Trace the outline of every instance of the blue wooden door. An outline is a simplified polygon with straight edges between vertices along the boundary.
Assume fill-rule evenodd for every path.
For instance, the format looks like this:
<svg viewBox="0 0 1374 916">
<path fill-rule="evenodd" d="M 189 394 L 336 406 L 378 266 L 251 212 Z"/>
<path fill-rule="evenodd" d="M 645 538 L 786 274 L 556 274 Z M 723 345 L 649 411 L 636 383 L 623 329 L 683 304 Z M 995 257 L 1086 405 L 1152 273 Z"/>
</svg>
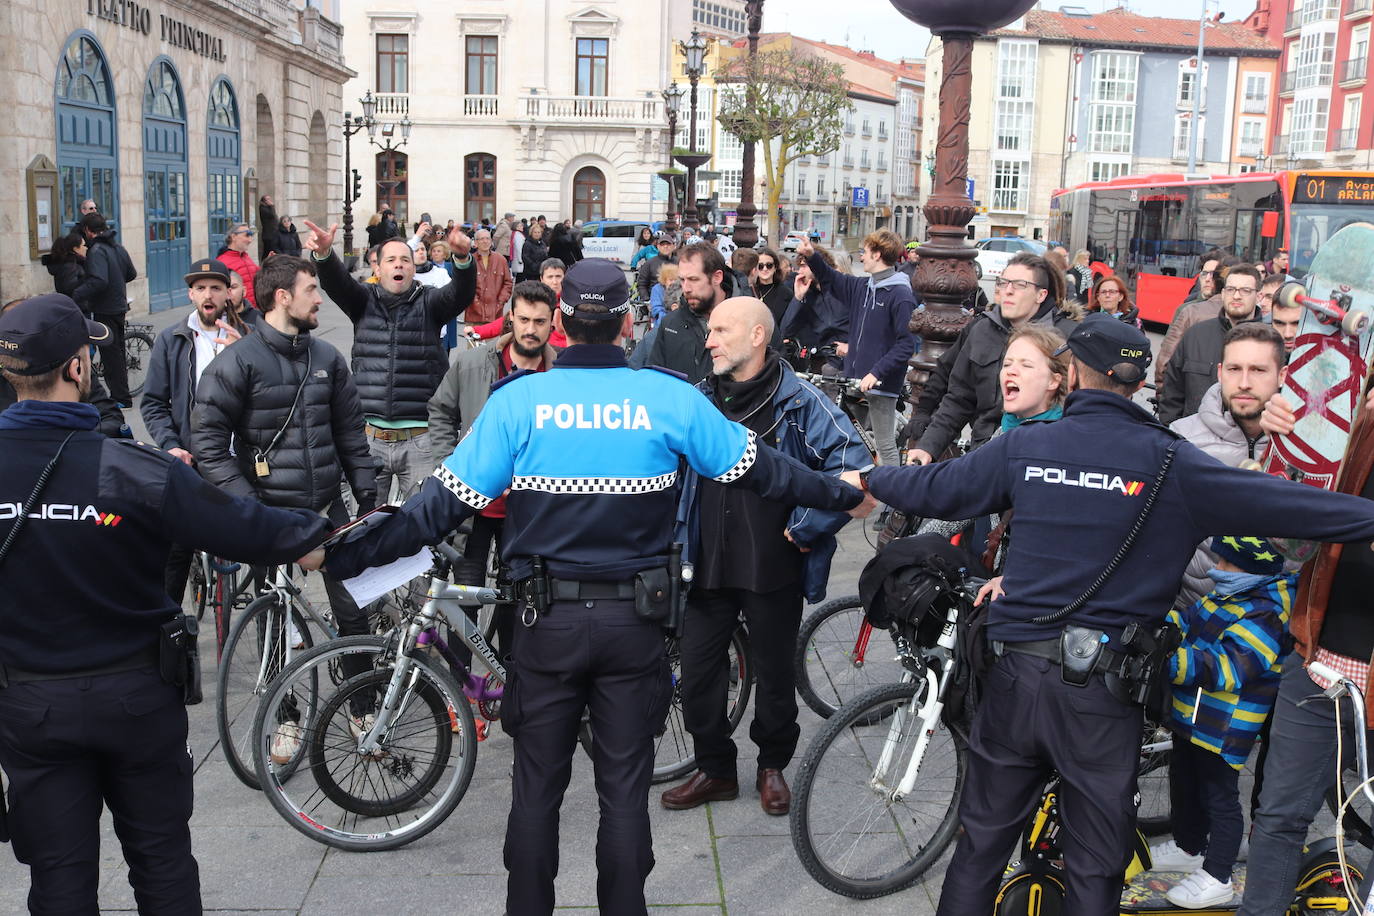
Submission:
<svg viewBox="0 0 1374 916">
<path fill-rule="evenodd" d="M 240 146 L 240 123 L 236 98 L 231 85 L 226 79 L 220 78 L 215 82 L 210 95 L 207 137 L 208 204 L 210 246 L 209 253 L 213 255 L 222 249 L 228 233 L 234 224 L 246 220 L 241 199 Z M 275 227 L 260 227 L 259 232 L 275 231 Z"/>
<path fill-rule="evenodd" d="M 117 224 L 118 212 L 117 179 L 118 175 L 115 97 L 113 84 L 104 54 L 93 36 L 85 32 L 79 32 L 70 39 L 58 65 L 55 83 L 55 106 L 57 148 L 59 221 L 63 231 L 69 231 L 78 219 L 80 203 L 87 198 L 94 199 L 100 211 L 111 224 Z"/>
<path fill-rule="evenodd" d="M 187 178 L 187 130 L 184 99 L 179 79 L 170 59 L 160 58 L 152 64 L 145 84 L 143 128 L 145 215 L 145 237 L 147 241 L 147 269 L 150 311 L 157 311 L 186 303 L 184 275 L 191 259 L 189 233 L 189 208 Z"/>
</svg>

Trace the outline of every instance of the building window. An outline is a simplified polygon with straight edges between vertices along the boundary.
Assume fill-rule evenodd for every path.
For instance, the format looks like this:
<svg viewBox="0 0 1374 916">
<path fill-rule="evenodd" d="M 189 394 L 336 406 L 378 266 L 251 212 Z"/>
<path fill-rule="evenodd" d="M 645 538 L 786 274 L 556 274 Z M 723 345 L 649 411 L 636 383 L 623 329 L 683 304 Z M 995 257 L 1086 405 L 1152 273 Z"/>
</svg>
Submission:
<svg viewBox="0 0 1374 916">
<path fill-rule="evenodd" d="M 1093 56 L 1093 75 L 1092 98 L 1095 103 L 1108 103 L 1112 102 L 1135 103 L 1139 57 L 1134 54 L 1106 52 L 1095 52 Z"/>
<path fill-rule="evenodd" d="M 877 154 L 876 167 L 879 170 L 887 170 L 887 165 L 886 157 L 884 151 L 880 149 Z"/>
<path fill-rule="evenodd" d="M 1290 140 L 1290 152 L 1295 155 L 1304 156 L 1319 156 L 1326 150 L 1329 109 L 1329 98 L 1299 98 L 1294 103 L 1291 121 Z"/>
<path fill-rule="evenodd" d="M 816 194 L 818 200 L 825 195 L 825 175 L 821 175 L 817 177 L 816 188 Z"/>
<path fill-rule="evenodd" d="M 232 223 L 241 218 L 240 127 L 238 108 L 232 87 L 227 79 L 221 77 L 215 82 L 210 93 L 207 132 L 208 195 L 207 200 L 209 223 L 210 251 L 218 251 L 223 245 Z M 259 227 L 260 232 L 272 227 Z"/>
<path fill-rule="evenodd" d="M 1268 100 L 1269 78 L 1268 74 L 1260 73 L 1245 73 L 1242 106 L 1242 110 L 1249 113 L 1263 113 L 1268 111 Z"/>
<path fill-rule="evenodd" d="M 476 226 L 485 218 L 494 223 L 496 219 L 496 156 L 489 154 L 478 153 L 465 156 L 465 202 L 464 219 Z"/>
<path fill-rule="evenodd" d="M 1134 105 L 1113 104 L 1093 104 L 1091 119 L 1090 151 L 1096 153 L 1129 154 L 1133 151 L 1134 120 Z"/>
<path fill-rule="evenodd" d="M 1096 182 L 1109 181 L 1129 174 L 1130 168 L 1129 162 L 1115 161 L 1092 161 L 1089 168 L 1089 180 Z"/>
<path fill-rule="evenodd" d="M 1305 4 L 1301 2 L 1293 4 L 1301 9 L 1303 24 L 1337 19 L 1339 9 L 1339 0 L 1306 0 Z"/>
<path fill-rule="evenodd" d="M 1264 136 L 1266 123 L 1265 119 L 1257 118 L 1243 118 L 1240 122 L 1240 129 L 1237 152 L 1238 155 L 1252 158 L 1263 154 Z"/>
<path fill-rule="evenodd" d="M 1174 147 L 1173 158 L 1181 160 L 1189 159 L 1190 150 L 1192 121 L 1191 113 L 1181 114 L 1175 117 Z M 1199 163 L 1205 160 L 1205 117 L 1199 117 L 1199 137 L 1196 149 L 1196 159 Z"/>
<path fill-rule="evenodd" d="M 577 38 L 576 43 L 576 94 L 580 96 L 607 96 L 608 81 L 609 38 Z"/>
<path fill-rule="evenodd" d="M 805 175 L 800 175 L 797 177 L 796 192 L 799 198 L 805 198 L 807 194 L 807 179 Z"/>
<path fill-rule="evenodd" d="M 860 158 L 859 162 L 860 168 L 870 168 L 869 150 L 865 147 L 860 149 Z"/>
<path fill-rule="evenodd" d="M 742 169 L 721 169 L 721 197 L 728 200 L 738 200 L 742 193 Z"/>
<path fill-rule="evenodd" d="M 382 93 L 408 93 L 408 35 L 400 34 L 378 34 L 376 38 L 377 42 L 377 92 Z"/>
<path fill-rule="evenodd" d="M 498 39 L 493 36 L 467 36 L 466 41 L 466 95 L 496 95 L 498 91 L 497 85 Z"/>
<path fill-rule="evenodd" d="M 1135 106 L 1139 57 L 1133 54 L 1106 52 L 1095 52 L 1093 56 L 1093 76 L 1090 112 L 1090 134 L 1088 148 L 1090 152 L 1129 155 L 1133 152 Z"/>
<path fill-rule="evenodd" d="M 1035 41 L 1023 40 L 1000 40 L 998 46 L 998 98 L 1029 99 L 1034 98 L 1034 84 L 1037 53 L 1037 45 Z"/>
<path fill-rule="evenodd" d="M 1194 61 L 1180 61 L 1178 74 L 1176 107 L 1191 110 L 1194 104 L 1197 73 Z M 1204 61 L 1202 70 L 1200 106 L 1205 109 L 1206 101 L 1206 90 L 1209 65 Z"/>
<path fill-rule="evenodd" d="M 1362 97 L 1358 94 L 1351 94 L 1345 98 L 1341 127 L 1343 132 L 1343 143 L 1339 148 L 1355 148 L 1355 137 L 1359 127 Z"/>
<path fill-rule="evenodd" d="M 885 182 L 881 180 L 876 181 L 875 196 L 877 202 L 882 203 L 885 198 L 884 189 L 885 191 Z"/>
<path fill-rule="evenodd" d="M 1352 29 L 1348 60 L 1366 60 L 1368 55 L 1370 28 L 1367 24 Z"/>
<path fill-rule="evenodd" d="M 737 136 L 727 130 L 721 130 L 718 154 L 721 159 L 737 160 L 742 158 L 743 150 L 743 144 Z"/>
<path fill-rule="evenodd" d="M 1026 208 L 1027 188 L 1029 167 L 1027 162 L 1012 160 L 993 160 L 993 188 L 991 209 L 998 211 L 1024 212 Z"/>
<path fill-rule="evenodd" d="M 575 174 L 573 182 L 573 219 L 587 221 L 603 218 L 605 213 L 606 184 L 604 174 L 597 168 L 588 166 L 581 169 Z"/>
<path fill-rule="evenodd" d="M 996 150 L 1004 152 L 1016 152 L 1028 154 L 1031 148 L 1033 112 L 1033 102 L 998 100 L 996 112 Z"/>
<path fill-rule="evenodd" d="M 118 216 L 117 173 L 117 124 L 113 83 L 104 54 L 92 37 L 79 36 L 72 39 L 58 62 L 56 77 L 56 121 L 57 125 L 58 203 L 63 231 L 70 229 L 80 217 L 79 206 L 82 199 L 93 198 L 108 221 L 115 222 Z"/>
<path fill-rule="evenodd" d="M 408 160 L 406 154 L 396 151 L 379 153 L 376 157 L 376 180 L 377 212 L 387 208 L 392 209 L 399 225 L 405 225 L 408 221 Z"/>
<path fill-rule="evenodd" d="M 1303 34 L 1299 40 L 1294 88 L 1299 89 L 1327 86 L 1332 84 L 1336 38 L 1334 31 L 1322 31 Z"/>
</svg>

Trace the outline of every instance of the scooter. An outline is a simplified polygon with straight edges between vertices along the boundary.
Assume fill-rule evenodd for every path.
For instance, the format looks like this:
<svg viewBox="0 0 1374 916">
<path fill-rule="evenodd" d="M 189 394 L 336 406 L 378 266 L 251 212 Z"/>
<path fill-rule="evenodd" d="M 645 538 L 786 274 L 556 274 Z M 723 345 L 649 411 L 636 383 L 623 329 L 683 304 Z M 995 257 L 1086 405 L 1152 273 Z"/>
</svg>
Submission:
<svg viewBox="0 0 1374 916">
<path fill-rule="evenodd" d="M 1060 916 L 1064 911 L 1066 874 L 1059 839 L 1062 823 L 1058 807 L 1059 776 L 1055 775 L 1049 782 L 1023 836 L 1020 859 L 1009 868 L 995 902 L 994 916 Z M 1325 837 L 1307 846 L 1294 898 L 1287 912 L 1292 916 L 1333 912 L 1374 913 L 1374 890 L 1364 902 L 1354 897 L 1364 877 L 1360 868 L 1342 860 L 1341 812 L 1337 812 L 1337 837 Z M 1121 916 L 1159 916 L 1163 914 L 1230 914 L 1238 910 L 1244 889 L 1244 863 L 1238 864 L 1232 879 L 1236 892 L 1230 903 L 1203 909 L 1183 909 L 1167 901 L 1166 892 L 1185 877 L 1184 872 L 1153 872 L 1149 846 L 1142 832 L 1135 830 L 1120 908 Z M 1308 668 L 1333 686 L 1304 702 L 1324 698 L 1338 704 L 1342 696 L 1350 698 L 1356 723 L 1365 721 L 1364 698 L 1360 687 L 1315 661 Z M 1356 759 L 1361 791 L 1374 804 L 1374 788 L 1371 784 L 1365 729 L 1355 728 Z"/>
</svg>

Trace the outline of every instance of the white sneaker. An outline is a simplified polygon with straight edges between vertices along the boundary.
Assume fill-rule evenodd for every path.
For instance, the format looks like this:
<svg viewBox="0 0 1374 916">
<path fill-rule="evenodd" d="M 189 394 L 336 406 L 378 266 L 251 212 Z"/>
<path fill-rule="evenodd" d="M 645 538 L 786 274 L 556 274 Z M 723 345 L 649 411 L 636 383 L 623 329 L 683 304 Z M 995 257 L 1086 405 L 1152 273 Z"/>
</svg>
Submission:
<svg viewBox="0 0 1374 916">
<path fill-rule="evenodd" d="M 355 739 L 361 740 L 374 726 L 376 718 L 375 714 L 368 713 L 361 716 L 354 716 L 350 717 L 350 729 Z"/>
<path fill-rule="evenodd" d="M 1234 892 L 1231 882 L 1222 883 L 1203 869 L 1199 868 L 1166 893 L 1167 899 L 1176 906 L 1188 909 L 1199 909 L 1221 905 L 1233 900 Z"/>
<path fill-rule="evenodd" d="M 270 758 L 273 763 L 279 765 L 284 765 L 290 762 L 301 749 L 303 731 L 300 725 L 294 722 L 288 721 L 279 724 L 273 736 L 270 748 Z"/>
<path fill-rule="evenodd" d="M 1152 871 L 1171 871 L 1192 872 L 1200 869 L 1204 861 L 1204 855 L 1191 855 L 1182 850 L 1173 839 L 1150 846 L 1150 852 L 1152 863 Z"/>
</svg>

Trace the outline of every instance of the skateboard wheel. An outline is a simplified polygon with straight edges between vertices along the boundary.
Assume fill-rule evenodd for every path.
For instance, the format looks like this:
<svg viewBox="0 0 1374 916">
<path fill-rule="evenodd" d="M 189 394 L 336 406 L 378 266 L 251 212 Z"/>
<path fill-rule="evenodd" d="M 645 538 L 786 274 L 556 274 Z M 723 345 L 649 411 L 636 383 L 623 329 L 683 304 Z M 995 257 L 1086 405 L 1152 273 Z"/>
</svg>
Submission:
<svg viewBox="0 0 1374 916">
<path fill-rule="evenodd" d="M 1301 283 L 1293 281 L 1282 284 L 1274 299 L 1284 308 L 1292 308 L 1301 306 L 1300 297 L 1307 296 L 1307 290 Z"/>
<path fill-rule="evenodd" d="M 1370 317 L 1367 312 L 1350 311 L 1345 314 L 1341 321 L 1341 328 L 1344 334 L 1353 337 L 1358 337 L 1369 329 Z"/>
</svg>

